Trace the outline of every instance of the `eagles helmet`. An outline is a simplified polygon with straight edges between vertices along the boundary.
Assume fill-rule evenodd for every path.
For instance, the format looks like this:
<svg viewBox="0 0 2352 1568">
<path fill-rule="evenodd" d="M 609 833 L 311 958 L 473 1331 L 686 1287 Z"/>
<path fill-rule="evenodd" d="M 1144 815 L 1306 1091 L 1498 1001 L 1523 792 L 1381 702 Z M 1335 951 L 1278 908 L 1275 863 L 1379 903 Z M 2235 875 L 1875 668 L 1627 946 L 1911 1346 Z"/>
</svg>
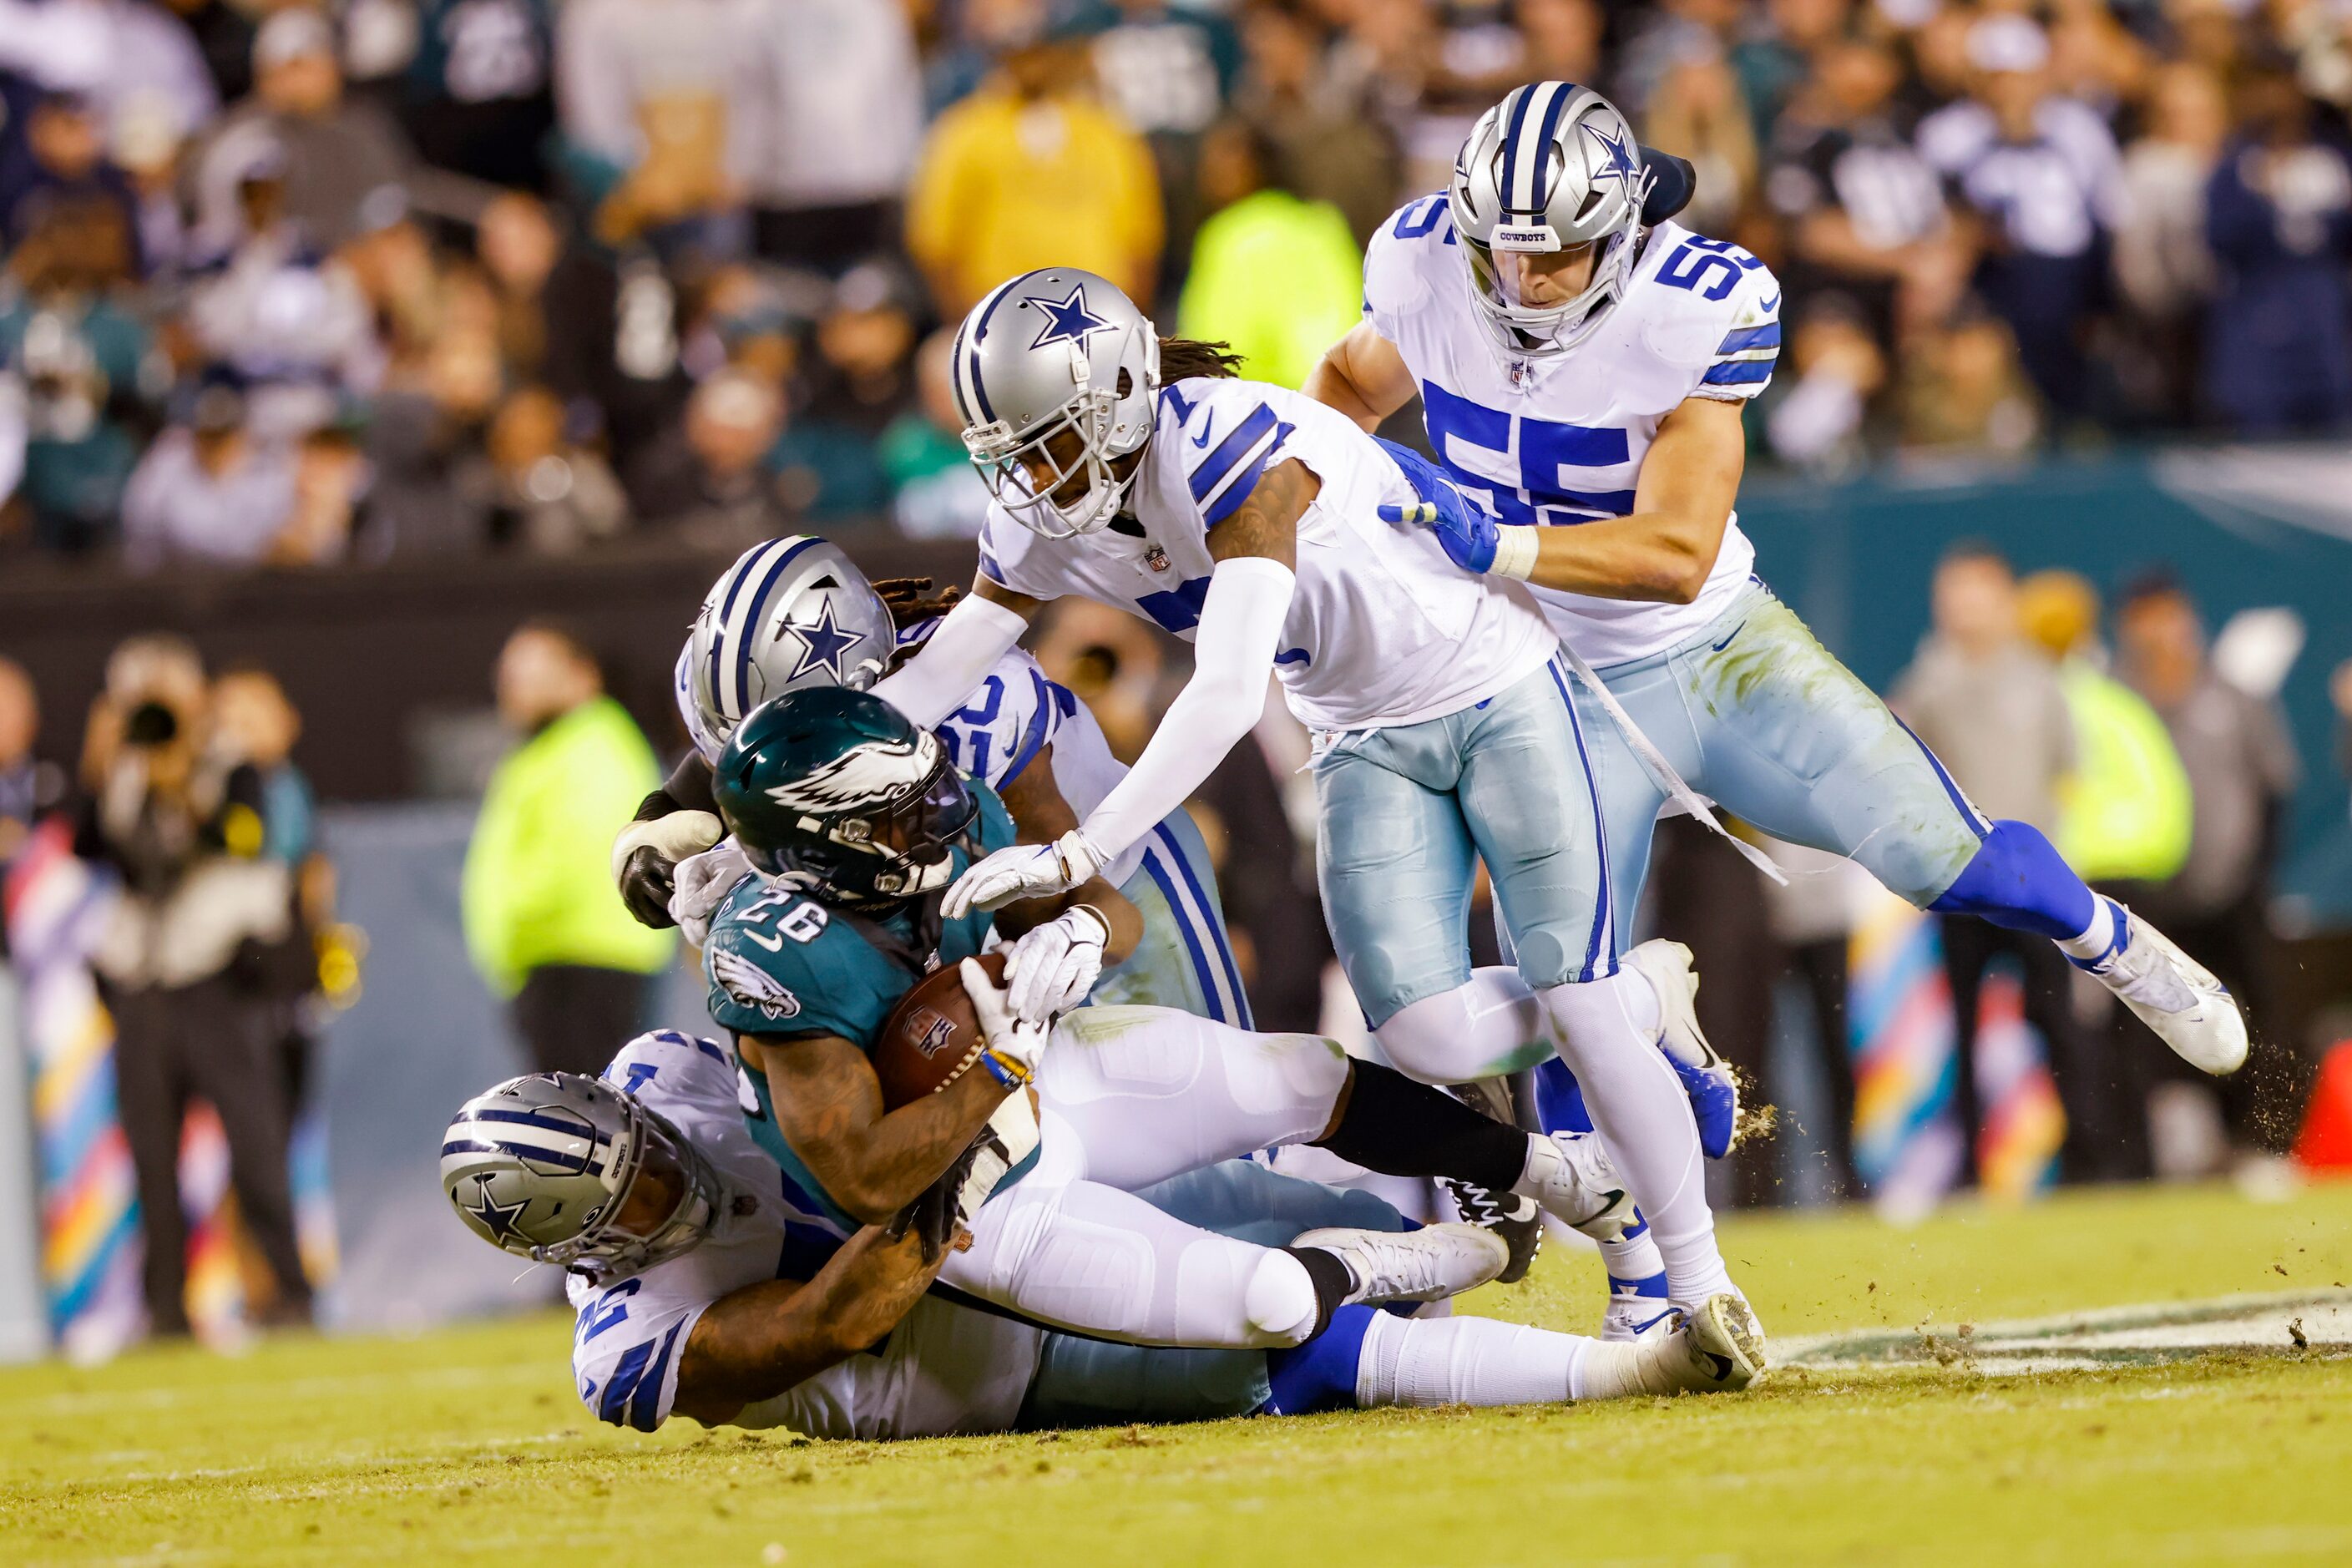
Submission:
<svg viewBox="0 0 2352 1568">
<path fill-rule="evenodd" d="M 561 1072 L 521 1076 L 499 1084 L 461 1106 L 445 1134 L 440 1164 L 442 1187 L 461 1218 L 479 1236 L 512 1254 L 594 1275 L 635 1272 L 677 1256 L 702 1241 L 724 1208 L 724 1186 L 712 1165 L 667 1120 L 602 1079 Z"/>
<path fill-rule="evenodd" d="M 996 288 L 971 310 L 957 331 L 951 353 L 954 396 L 966 426 L 962 436 L 969 454 L 996 500 L 1014 520 L 1047 539 L 1065 539 L 1098 531 L 1116 517 L 1134 476 L 1115 477 L 1111 464 L 1141 449 L 1152 433 L 1160 343 L 1153 324 L 1118 288 L 1095 273 L 1074 268 L 1046 268 L 1023 274 Z"/>
<path fill-rule="evenodd" d="M 820 537 L 799 535 L 764 542 L 745 552 L 714 584 L 700 608 L 677 668 L 678 699 L 699 752 L 710 763 L 745 715 L 766 700 L 808 686 L 870 687 L 885 672 L 896 648 L 894 622 L 881 597 L 841 548 Z"/>
<path fill-rule="evenodd" d="M 893 706 L 869 694 L 842 687 L 794 690 L 758 708 L 735 730 L 713 767 L 712 788 L 721 819 L 753 866 L 769 876 L 791 878 L 823 897 L 852 905 L 887 903 L 946 889 L 953 872 L 950 852 L 976 825 L 979 802 L 932 732 L 919 730 Z"/>
<path fill-rule="evenodd" d="M 1458 156 L 1447 198 L 1480 312 L 1502 347 L 1515 355 L 1541 356 L 1569 353 L 1592 335 L 1621 299 L 1634 257 L 1651 175 L 1629 122 L 1596 90 L 1566 81 L 1544 81 L 1516 89 L 1479 119 Z M 1587 286 L 1570 300 L 1536 304 L 1522 298 L 1518 257 L 1571 251 L 1596 247 L 1592 274 Z"/>
</svg>

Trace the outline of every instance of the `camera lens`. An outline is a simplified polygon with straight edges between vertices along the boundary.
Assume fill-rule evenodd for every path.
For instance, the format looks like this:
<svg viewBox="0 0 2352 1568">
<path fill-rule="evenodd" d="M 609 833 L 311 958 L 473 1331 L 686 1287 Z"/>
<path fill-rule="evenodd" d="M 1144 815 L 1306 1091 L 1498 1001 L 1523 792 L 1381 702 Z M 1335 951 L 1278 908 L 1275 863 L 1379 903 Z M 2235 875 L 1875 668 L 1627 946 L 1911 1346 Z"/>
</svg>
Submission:
<svg viewBox="0 0 2352 1568">
<path fill-rule="evenodd" d="M 177 717 L 170 708 L 159 702 L 148 701 L 134 708 L 126 719 L 124 735 L 127 742 L 133 745 L 151 746 L 166 743 L 176 738 L 180 728 Z"/>
</svg>

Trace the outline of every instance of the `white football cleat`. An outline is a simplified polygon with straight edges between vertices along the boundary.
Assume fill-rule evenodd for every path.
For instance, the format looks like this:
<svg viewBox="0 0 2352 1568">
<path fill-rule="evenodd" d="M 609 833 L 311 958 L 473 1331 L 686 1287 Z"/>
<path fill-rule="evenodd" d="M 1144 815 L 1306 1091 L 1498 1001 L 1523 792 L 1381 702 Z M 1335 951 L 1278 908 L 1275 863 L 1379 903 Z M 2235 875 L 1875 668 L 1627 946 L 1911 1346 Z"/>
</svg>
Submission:
<svg viewBox="0 0 2352 1568">
<path fill-rule="evenodd" d="M 1677 1315 L 1664 1294 L 1664 1275 L 1661 1273 L 1643 1281 L 1610 1280 L 1611 1292 L 1599 1337 L 1605 1342 L 1624 1342 L 1669 1331 Z"/>
<path fill-rule="evenodd" d="M 1595 1342 L 1584 1347 L 1579 1379 L 1580 1397 L 1586 1400 L 1641 1395 L 1735 1392 L 1749 1387 L 1762 1376 L 1766 1366 L 1765 1338 L 1749 1307 L 1737 1293 L 1726 1292 L 1707 1299 L 1694 1309 L 1675 1310 L 1668 1328 L 1627 1342 Z"/>
<path fill-rule="evenodd" d="M 2107 987 L 2180 1058 L 2206 1073 L 2223 1077 L 2243 1065 L 2248 1052 L 2248 1028 L 2241 1008 L 2215 975 L 2189 957 L 2143 919 L 2110 899 L 2107 904 L 2126 936 L 2121 950 L 2096 961 L 2071 960 Z"/>
<path fill-rule="evenodd" d="M 1635 1204 L 1598 1137 L 1589 1133 L 1561 1132 L 1531 1136 L 1528 1168 L 1516 1190 L 1534 1199 L 1543 1210 L 1594 1241 L 1618 1241 L 1638 1220 Z"/>
<path fill-rule="evenodd" d="M 1509 1247 L 1491 1231 L 1472 1224 L 1446 1223 L 1400 1233 L 1331 1226 L 1302 1233 L 1290 1244 L 1295 1247 L 1317 1247 L 1335 1254 L 1346 1264 L 1356 1284 L 1347 1304 L 1380 1305 L 1395 1301 L 1426 1302 L 1444 1300 L 1494 1280 L 1510 1262 Z"/>
</svg>

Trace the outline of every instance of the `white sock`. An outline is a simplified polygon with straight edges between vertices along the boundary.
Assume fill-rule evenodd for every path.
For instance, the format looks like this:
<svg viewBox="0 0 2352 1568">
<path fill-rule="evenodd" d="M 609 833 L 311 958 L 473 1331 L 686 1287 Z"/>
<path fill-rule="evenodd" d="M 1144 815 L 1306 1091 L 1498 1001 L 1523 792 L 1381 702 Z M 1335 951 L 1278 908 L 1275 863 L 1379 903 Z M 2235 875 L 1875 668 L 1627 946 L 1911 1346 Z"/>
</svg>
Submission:
<svg viewBox="0 0 2352 1568">
<path fill-rule="evenodd" d="M 1576 1364 L 1592 1340 L 1481 1318 L 1408 1319 L 1376 1312 L 1361 1344 L 1356 1386 L 1358 1406 L 1431 1407 L 1450 1405 L 1489 1406 L 1565 1402 L 1575 1397 Z"/>
<path fill-rule="evenodd" d="M 1615 1241 L 1601 1241 L 1596 1244 L 1609 1276 L 1613 1279 L 1631 1281 L 1645 1279 L 1664 1270 L 1664 1262 L 1651 1229 L 1645 1227 L 1638 1236 Z"/>
<path fill-rule="evenodd" d="M 2072 938 L 2060 940 L 2057 944 L 2068 956 L 2087 961 L 2095 961 L 2105 955 L 2119 935 L 2111 903 L 2105 896 L 2094 895 L 2094 917 L 2084 931 Z"/>
<path fill-rule="evenodd" d="M 1655 1043 L 1659 1005 L 1646 977 L 1627 967 L 1606 980 L 1551 987 L 1539 994 L 1557 1033 L 1559 1053 L 1577 1077 L 1594 1124 L 1647 1220 L 1674 1301 L 1689 1306 L 1733 1287 L 1716 1242 L 1704 1183 L 1704 1162 L 1688 1096 Z"/>
</svg>

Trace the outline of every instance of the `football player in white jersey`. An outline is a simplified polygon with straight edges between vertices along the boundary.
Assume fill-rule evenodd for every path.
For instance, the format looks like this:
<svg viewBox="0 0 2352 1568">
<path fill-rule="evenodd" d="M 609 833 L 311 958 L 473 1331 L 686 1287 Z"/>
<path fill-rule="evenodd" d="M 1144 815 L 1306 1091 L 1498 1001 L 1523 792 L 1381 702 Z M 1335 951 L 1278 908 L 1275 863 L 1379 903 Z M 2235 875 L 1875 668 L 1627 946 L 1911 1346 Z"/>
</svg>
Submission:
<svg viewBox="0 0 2352 1568">
<path fill-rule="evenodd" d="M 2185 1058 L 2210 1073 L 2234 1071 L 2246 1055 L 2245 1021 L 2224 988 L 2141 919 L 2091 891 L 2030 825 L 1985 819 L 1927 749 L 1751 574 L 1754 552 L 1732 512 L 1745 453 L 1740 411 L 1768 383 L 1780 342 L 1780 286 L 1762 262 L 1736 246 L 1643 216 L 1654 172 L 1619 111 L 1589 88 L 1551 80 L 1515 90 L 1476 123 L 1445 192 L 1406 204 L 1374 238 L 1365 259 L 1365 320 L 1327 354 L 1306 391 L 1369 429 L 1420 395 L 1428 435 L 1448 478 L 1411 515 L 1431 524 L 1453 559 L 1468 569 L 1531 584 L 1562 640 L 1600 669 L 1577 693 L 1602 803 L 1619 931 L 1631 922 L 1657 812 L 1681 780 L 1773 836 L 1852 857 L 1920 908 L 1968 913 L 2052 938 Z M 1481 1019 L 1508 1007 L 1517 979 L 1499 970 L 1385 1031 L 1474 1065 L 1488 1044 Z"/>
<path fill-rule="evenodd" d="M 575 1390 L 601 1420 L 650 1432 L 676 1414 L 709 1426 L 782 1426 L 815 1437 L 871 1439 L 1376 1406 L 1539 1403 L 1720 1388 L 1731 1352 L 1705 1316 L 1637 1345 L 1610 1344 L 1479 1318 L 1400 1319 L 1360 1304 L 1339 1308 L 1320 1335 L 1299 1348 L 1249 1351 L 1119 1346 L 1055 1332 L 934 1283 L 944 1253 L 926 1258 L 920 1236 L 866 1227 L 843 1237 L 802 1209 L 744 1125 L 733 1059 L 717 1042 L 664 1030 L 630 1041 L 600 1079 L 540 1074 L 499 1084 L 462 1107 L 444 1138 L 444 1189 L 469 1229 L 512 1254 L 563 1267 L 577 1321 L 571 1343 Z M 1395 1233 L 1406 1225 L 1377 1198 L 1317 1186 L 1236 1160 L 1163 1184 L 1144 1194 L 1178 1217 L 1261 1246 L 1285 1246 L 1325 1226 Z"/>
<path fill-rule="evenodd" d="M 676 665 L 673 696 L 695 748 L 615 842 L 614 873 L 631 910 L 646 923 L 665 927 L 682 915 L 698 946 L 700 923 L 749 864 L 724 855 L 688 868 L 692 894 L 672 912 L 679 864 L 715 848 L 722 833 L 709 793 L 709 766 L 750 708 L 784 691 L 835 684 L 863 689 L 929 638 L 958 593 L 925 597 L 929 583 L 871 583 L 840 548 L 814 535 L 766 541 L 747 550 L 713 583 Z M 1092 811 L 1125 774 L 1085 703 L 1014 646 L 935 728 L 951 763 L 996 789 L 1025 838 L 1048 842 Z M 1134 953 L 1093 979 L 1091 997 L 1101 1004 L 1169 1005 L 1246 1029 L 1254 1020 L 1226 931 L 1206 843 L 1181 804 L 1105 869 L 1105 879 L 1138 908 L 1145 931 Z"/>
<path fill-rule="evenodd" d="M 1128 776 L 1077 826 L 1045 847 L 1012 846 L 974 865 L 948 893 L 949 914 L 1077 887 L 1190 795 L 1261 715 L 1271 675 L 1315 738 L 1319 882 L 1336 950 L 1357 997 L 1394 1065 L 1426 1082 L 1459 1083 L 1567 1057 L 1664 1258 L 1672 1300 L 1689 1306 L 1731 1288 L 1703 1190 L 1699 1138 L 1681 1084 L 1655 1047 L 1663 1036 L 1696 1036 L 1686 952 L 1660 942 L 1619 958 L 1597 796 L 1557 634 L 1519 585 L 1465 572 L 1428 532 L 1384 524 L 1380 509 L 1420 502 L 1399 458 L 1330 409 L 1282 388 L 1238 380 L 1212 345 L 1161 340 L 1134 304 L 1103 278 L 1072 268 L 1022 274 L 992 291 L 965 319 L 954 344 L 955 386 L 969 449 L 992 490 L 973 589 L 913 659 L 874 689 L 920 725 L 938 722 L 1052 598 L 1076 594 L 1150 619 L 1194 646 L 1194 671 Z M 1465 932 L 1475 862 L 1482 855 L 1510 922 L 1526 985 L 1481 1061 L 1435 1060 L 1387 1036 L 1391 1021 L 1458 992 L 1470 979 Z"/>
</svg>

